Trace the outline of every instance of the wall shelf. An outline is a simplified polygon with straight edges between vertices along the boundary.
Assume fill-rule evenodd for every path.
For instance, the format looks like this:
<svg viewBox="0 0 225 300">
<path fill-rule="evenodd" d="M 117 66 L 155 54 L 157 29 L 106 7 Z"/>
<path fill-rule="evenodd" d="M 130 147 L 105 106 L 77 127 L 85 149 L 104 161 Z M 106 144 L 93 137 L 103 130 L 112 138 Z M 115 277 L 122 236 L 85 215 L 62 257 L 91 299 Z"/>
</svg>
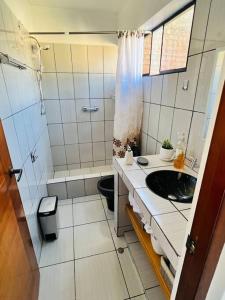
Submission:
<svg viewBox="0 0 225 300">
<path fill-rule="evenodd" d="M 148 234 L 143 230 L 138 220 L 138 219 L 133 211 L 132 207 L 130 205 L 126 205 L 126 210 L 127 212 L 134 229 L 141 244 L 145 252 L 146 253 L 150 263 L 154 270 L 160 285 L 166 297 L 166 299 L 170 299 L 171 292 L 160 271 L 160 267 L 161 265 L 160 260 L 160 256 L 156 254 L 154 250 L 153 249 L 151 241 Z"/>
</svg>

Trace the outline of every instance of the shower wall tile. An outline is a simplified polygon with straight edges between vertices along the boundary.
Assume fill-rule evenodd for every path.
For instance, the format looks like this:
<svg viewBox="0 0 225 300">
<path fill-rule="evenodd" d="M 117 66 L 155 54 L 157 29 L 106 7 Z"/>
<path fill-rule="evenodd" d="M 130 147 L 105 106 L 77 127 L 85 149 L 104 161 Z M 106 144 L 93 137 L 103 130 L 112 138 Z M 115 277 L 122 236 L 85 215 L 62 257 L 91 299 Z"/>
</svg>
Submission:
<svg viewBox="0 0 225 300">
<path fill-rule="evenodd" d="M 75 45 L 51 44 L 50 51 L 42 51 L 43 65 L 44 70 L 43 79 L 43 83 L 47 121 L 49 125 L 49 134 L 51 138 L 53 163 L 56 170 L 79 168 L 82 167 L 105 164 L 111 161 L 112 154 L 113 125 L 115 105 L 115 78 L 117 58 L 117 47 L 111 46 L 97 46 Z M 99 107 L 97 112 L 85 112 L 81 109 L 85 106 L 89 108 Z M 21 105 L 21 101 L 18 101 L 17 105 Z"/>
<path fill-rule="evenodd" d="M 99 46 L 88 46 L 88 54 L 89 72 L 92 73 L 104 73 L 103 70 L 103 47 Z"/>
<path fill-rule="evenodd" d="M 104 48 L 104 73 L 116 73 L 117 59 L 117 47 L 111 47 L 107 46 L 105 47 Z"/>
<path fill-rule="evenodd" d="M 57 72 L 72 72 L 72 67 L 71 52 L 70 45 L 68 44 L 54 44 L 55 59 L 56 63 L 56 68 Z"/>
<path fill-rule="evenodd" d="M 58 82 L 59 94 L 59 98 L 62 99 L 74 99 L 74 90 L 73 79 L 73 75 L 70 73 L 57 73 Z"/>
<path fill-rule="evenodd" d="M 42 77 L 43 79 L 42 83 L 43 95 L 44 99 L 58 99 L 59 97 L 58 91 L 57 80 L 56 73 L 43 73 Z"/>
<path fill-rule="evenodd" d="M 67 123 L 76 122 L 76 109 L 75 100 L 62 100 L 60 101 L 61 111 L 62 121 L 63 123 Z"/>
<path fill-rule="evenodd" d="M 50 46 L 49 50 L 43 50 L 41 53 L 42 65 L 43 63 L 44 68 L 43 72 L 56 72 L 55 59 L 54 52 L 54 48 L 53 44 L 49 44 L 48 42 L 49 48 Z M 41 46 L 44 47 L 47 45 L 41 42 Z"/>
<path fill-rule="evenodd" d="M 93 98 L 103 98 L 103 74 L 91 74 L 89 75 L 90 91 L 90 97 Z"/>
<path fill-rule="evenodd" d="M 78 73 L 88 73 L 88 61 L 87 46 L 81 45 L 71 45 L 72 58 L 73 72 Z"/>
<path fill-rule="evenodd" d="M 159 124 L 158 138 L 157 140 L 161 142 L 166 139 L 170 139 L 171 134 L 171 130 L 173 118 L 174 109 L 169 107 L 161 106 Z"/>
<path fill-rule="evenodd" d="M 162 90 L 163 76 L 159 75 L 161 76 L 156 76 L 152 77 L 151 84 L 151 103 L 153 103 L 160 104 L 161 102 Z"/>
<path fill-rule="evenodd" d="M 91 123 L 89 122 L 86 122 L 82 123 L 78 123 L 78 137 L 79 143 L 85 143 L 90 142 L 92 141 L 91 130 Z"/>
<path fill-rule="evenodd" d="M 61 116 L 60 105 L 60 101 L 58 100 L 47 100 L 45 101 L 45 105 L 47 120 L 48 124 L 57 123 L 61 123 L 62 121 Z"/>
<path fill-rule="evenodd" d="M 179 109 L 175 109 L 174 113 L 172 129 L 171 136 L 171 140 L 174 145 L 176 145 L 177 141 L 177 134 L 178 132 L 183 133 L 185 134 L 186 144 L 188 138 L 191 121 L 192 116 L 192 112 L 190 111 Z"/>
<path fill-rule="evenodd" d="M 85 98 L 89 98 L 89 83 L 88 74 L 76 74 L 75 72 L 74 76 L 74 80 L 75 98 L 78 99 Z"/>
<path fill-rule="evenodd" d="M 177 87 L 178 75 L 179 74 L 176 73 L 172 74 L 164 75 L 163 80 L 162 99 L 162 100 L 161 104 L 164 105 L 174 107 L 175 103 Z"/>
<path fill-rule="evenodd" d="M 150 104 L 149 124 L 148 125 L 148 134 L 156 139 L 157 139 L 158 133 L 158 127 L 160 112 L 160 105 L 152 104 Z"/>
</svg>

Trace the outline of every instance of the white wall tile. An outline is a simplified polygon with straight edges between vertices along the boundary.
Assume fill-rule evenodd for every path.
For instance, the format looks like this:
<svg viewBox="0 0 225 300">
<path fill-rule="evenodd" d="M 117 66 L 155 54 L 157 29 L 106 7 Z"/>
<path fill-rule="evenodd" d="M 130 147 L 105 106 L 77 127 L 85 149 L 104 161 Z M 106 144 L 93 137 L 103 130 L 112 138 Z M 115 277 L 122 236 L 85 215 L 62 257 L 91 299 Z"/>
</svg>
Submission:
<svg viewBox="0 0 225 300">
<path fill-rule="evenodd" d="M 89 99 L 84 99 L 80 100 L 76 100 L 75 102 L 76 104 L 76 108 L 77 120 L 79 122 L 85 122 L 90 121 L 90 112 L 84 112 L 82 111 L 82 107 L 85 106 L 89 107 L 90 106 L 90 102 Z"/>
<path fill-rule="evenodd" d="M 151 83 L 152 79 L 151 76 L 144 76 L 143 79 L 143 84 L 144 100 L 146 102 L 150 102 L 151 96 Z"/>
<path fill-rule="evenodd" d="M 88 59 L 87 50 L 87 46 L 81 45 L 71 45 L 72 59 L 73 68 L 73 72 L 78 73 L 87 73 L 88 71 Z"/>
<path fill-rule="evenodd" d="M 73 100 L 61 100 L 60 102 L 61 110 L 62 122 L 65 123 L 76 122 L 76 114 L 75 101 Z"/>
<path fill-rule="evenodd" d="M 91 73 L 103 73 L 103 47 L 99 46 L 88 46 L 88 53 L 89 71 Z"/>
<path fill-rule="evenodd" d="M 48 129 L 49 133 L 50 143 L 52 146 L 64 145 L 64 141 L 63 134 L 62 124 L 49 124 Z"/>
<path fill-rule="evenodd" d="M 105 47 L 104 48 L 104 73 L 116 73 L 117 59 L 117 47 L 113 46 L 107 46 Z"/>
<path fill-rule="evenodd" d="M 104 122 L 105 124 L 105 141 L 112 141 L 113 139 L 113 135 L 114 121 L 106 121 Z"/>
<path fill-rule="evenodd" d="M 114 98 L 115 96 L 115 75 L 113 74 L 104 74 L 104 98 Z"/>
<path fill-rule="evenodd" d="M 163 76 L 161 75 L 157 76 L 153 76 L 151 80 L 151 103 L 161 104 L 162 90 Z"/>
<path fill-rule="evenodd" d="M 70 73 L 57 73 L 58 82 L 59 94 L 60 99 L 74 99 L 74 92 L 73 79 L 73 75 Z"/>
<path fill-rule="evenodd" d="M 112 141 L 109 141 L 105 142 L 106 155 L 106 159 L 112 159 L 113 153 L 113 146 Z"/>
<path fill-rule="evenodd" d="M 90 97 L 93 98 L 103 98 L 103 74 L 89 74 L 90 93 Z"/>
<path fill-rule="evenodd" d="M 115 106 L 115 101 L 112 99 L 106 99 L 104 100 L 105 104 L 105 120 L 114 120 Z"/>
<path fill-rule="evenodd" d="M 91 112 L 91 121 L 103 121 L 104 119 L 104 100 L 102 99 L 90 99 L 90 106 L 93 107 L 98 107 L 99 110 L 95 112 Z"/>
<path fill-rule="evenodd" d="M 178 75 L 179 74 L 176 73 L 172 74 L 164 75 L 163 80 L 162 100 L 161 104 L 168 106 L 174 106 L 176 97 L 177 85 L 178 79 Z"/>
<path fill-rule="evenodd" d="M 155 154 L 156 152 L 156 140 L 155 140 L 149 136 L 148 135 L 147 142 L 147 146 L 146 151 L 148 155 Z"/>
<path fill-rule="evenodd" d="M 57 123 L 61 123 L 62 121 L 61 116 L 60 105 L 60 101 L 58 100 L 47 100 L 45 101 L 46 115 L 48 124 Z"/>
<path fill-rule="evenodd" d="M 47 50 L 45 50 L 41 51 L 41 59 L 43 67 L 43 72 L 55 72 L 56 70 L 55 64 L 54 49 L 53 44 L 47 44 L 51 47 Z M 42 42 L 41 46 L 44 47 L 47 45 L 43 43 Z"/>
<path fill-rule="evenodd" d="M 89 162 L 93 161 L 92 148 L 92 143 L 86 143 L 84 144 L 79 144 L 80 154 L 80 158 L 81 162 Z"/>
<path fill-rule="evenodd" d="M 214 67 L 216 51 L 209 51 L 211 52 L 204 53 L 202 59 L 198 83 L 196 96 L 194 110 L 198 111 L 199 112 L 206 112 L 209 91 L 213 68 Z"/>
<path fill-rule="evenodd" d="M 204 139 L 204 132 L 205 118 L 205 114 L 194 112 L 191 124 L 190 134 L 189 137 L 187 151 L 187 157 L 191 157 L 197 158 L 197 165 L 200 165 L 201 158 L 205 140 Z"/>
<path fill-rule="evenodd" d="M 92 141 L 91 132 L 91 123 L 89 122 L 86 122 L 82 123 L 78 123 L 78 137 L 79 143 L 85 143 L 90 142 Z"/>
<path fill-rule="evenodd" d="M 79 151 L 79 147 L 78 144 L 73 144 L 75 145 L 65 145 L 65 149 L 66 155 L 67 164 L 71 164 L 80 163 Z"/>
<path fill-rule="evenodd" d="M 204 43 L 205 35 L 207 27 L 207 24 L 210 6 L 211 1 L 209 0 L 198 0 L 195 5 L 195 9 L 193 25 L 190 44 L 189 55 L 197 54 L 201 52 L 202 52 Z"/>
<path fill-rule="evenodd" d="M 196 55 L 189 58 L 188 61 L 187 71 L 182 73 L 179 73 L 177 91 L 176 101 L 175 106 L 179 108 L 186 109 L 193 109 L 197 84 L 198 80 L 199 71 L 200 69 L 201 55 Z M 185 81 L 189 80 L 188 90 L 183 90 L 183 86 Z"/>
<path fill-rule="evenodd" d="M 92 128 L 92 140 L 93 142 L 104 141 L 104 123 L 103 121 L 101 122 L 91 122 Z"/>
<path fill-rule="evenodd" d="M 142 129 L 146 134 L 148 131 L 149 114 L 150 108 L 150 104 L 145 102 L 144 101 L 143 112 L 142 128 Z"/>
<path fill-rule="evenodd" d="M 65 144 L 74 144 L 78 143 L 78 138 L 77 123 L 70 123 L 66 124 L 63 124 L 63 128 Z"/>
<path fill-rule="evenodd" d="M 85 180 L 74 180 L 76 181 L 72 181 L 66 182 L 67 188 L 67 192 L 68 198 L 73 198 L 78 197 L 85 196 L 84 181 Z"/>
<path fill-rule="evenodd" d="M 97 184 L 97 183 L 100 179 L 100 177 L 95 177 L 93 178 L 85 179 L 85 191 L 86 195 L 91 195 L 96 194 L 98 193 Z M 102 215 L 101 219 L 105 219 L 105 215 L 104 217 L 102 213 L 101 215 Z"/>
<path fill-rule="evenodd" d="M 57 72 L 72 72 L 72 65 L 71 54 L 70 45 L 68 44 L 54 44 L 54 48 L 56 64 L 56 68 Z"/>
<path fill-rule="evenodd" d="M 78 74 L 74 73 L 74 79 L 75 97 L 76 99 L 89 98 L 89 83 L 88 74 Z"/>
<path fill-rule="evenodd" d="M 186 134 L 185 135 L 185 139 L 187 143 L 187 141 L 188 135 L 191 121 L 192 113 L 193 112 L 185 110 L 179 109 L 175 109 L 174 114 L 172 129 L 171 137 L 171 141 L 173 145 L 176 145 L 177 141 L 177 134 L 178 132 Z"/>
<path fill-rule="evenodd" d="M 9 101 L 6 88 L 5 83 L 3 76 L 2 69 L 0 69 L 0 100 L 1 98 L 0 105 L 0 117 L 3 118 L 7 117 L 7 116 L 11 115 L 12 112 L 11 109 L 10 101 Z"/>
<path fill-rule="evenodd" d="M 94 161 L 105 160 L 105 144 L 104 142 L 100 142 L 98 143 L 93 143 L 93 157 Z"/>
<path fill-rule="evenodd" d="M 58 99 L 59 97 L 58 93 L 57 78 L 55 73 L 43 73 L 42 76 L 42 83 L 43 95 L 44 99 Z"/>
<path fill-rule="evenodd" d="M 54 146 L 51 148 L 52 154 L 53 164 L 56 165 L 65 165 L 66 163 L 65 147 L 63 146 Z"/>
<path fill-rule="evenodd" d="M 148 153 L 146 152 L 147 146 L 147 134 L 143 133 L 142 132 L 141 141 L 141 155 L 145 155 Z"/>
<path fill-rule="evenodd" d="M 158 134 L 158 127 L 160 111 L 160 105 L 152 104 L 150 104 L 149 124 L 148 127 L 148 134 L 150 135 L 156 139 Z"/>
<path fill-rule="evenodd" d="M 161 106 L 160 115 L 159 125 L 158 140 L 161 142 L 166 139 L 170 139 L 171 131 L 173 116 L 174 109 L 169 107 Z"/>
</svg>

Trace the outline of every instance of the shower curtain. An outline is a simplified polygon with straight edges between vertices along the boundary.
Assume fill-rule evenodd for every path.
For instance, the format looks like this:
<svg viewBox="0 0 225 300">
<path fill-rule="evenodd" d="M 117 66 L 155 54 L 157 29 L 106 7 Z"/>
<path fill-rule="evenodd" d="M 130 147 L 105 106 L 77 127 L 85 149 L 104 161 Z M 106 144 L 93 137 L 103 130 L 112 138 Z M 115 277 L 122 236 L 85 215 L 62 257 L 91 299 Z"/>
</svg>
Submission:
<svg viewBox="0 0 225 300">
<path fill-rule="evenodd" d="M 119 39 L 118 56 L 116 78 L 115 103 L 114 133 L 113 144 L 113 155 L 119 157 L 124 157 L 127 145 L 133 146 L 134 144 L 138 145 L 141 126 L 142 119 L 143 105 L 142 72 L 144 36 L 142 32 L 137 31 L 133 32 L 127 31 L 125 32 L 119 33 Z"/>
</svg>

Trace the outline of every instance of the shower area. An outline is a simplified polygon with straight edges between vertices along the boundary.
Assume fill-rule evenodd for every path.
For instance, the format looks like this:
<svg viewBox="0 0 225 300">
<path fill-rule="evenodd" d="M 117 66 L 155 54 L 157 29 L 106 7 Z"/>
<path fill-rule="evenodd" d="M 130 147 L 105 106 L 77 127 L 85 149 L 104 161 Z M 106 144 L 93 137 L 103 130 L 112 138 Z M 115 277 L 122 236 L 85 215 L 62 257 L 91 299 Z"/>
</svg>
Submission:
<svg viewBox="0 0 225 300">
<path fill-rule="evenodd" d="M 48 182 L 48 191 L 50 195 L 58 194 L 61 199 L 70 198 L 97 193 L 97 183 L 100 177 L 113 174 L 112 166 L 113 130 L 115 103 L 115 78 L 117 59 L 117 46 L 112 45 L 86 45 L 59 43 L 41 43 L 41 55 L 42 77 L 42 94 L 44 104 L 51 149 L 53 165 L 53 172 L 51 177 Z"/>
</svg>

